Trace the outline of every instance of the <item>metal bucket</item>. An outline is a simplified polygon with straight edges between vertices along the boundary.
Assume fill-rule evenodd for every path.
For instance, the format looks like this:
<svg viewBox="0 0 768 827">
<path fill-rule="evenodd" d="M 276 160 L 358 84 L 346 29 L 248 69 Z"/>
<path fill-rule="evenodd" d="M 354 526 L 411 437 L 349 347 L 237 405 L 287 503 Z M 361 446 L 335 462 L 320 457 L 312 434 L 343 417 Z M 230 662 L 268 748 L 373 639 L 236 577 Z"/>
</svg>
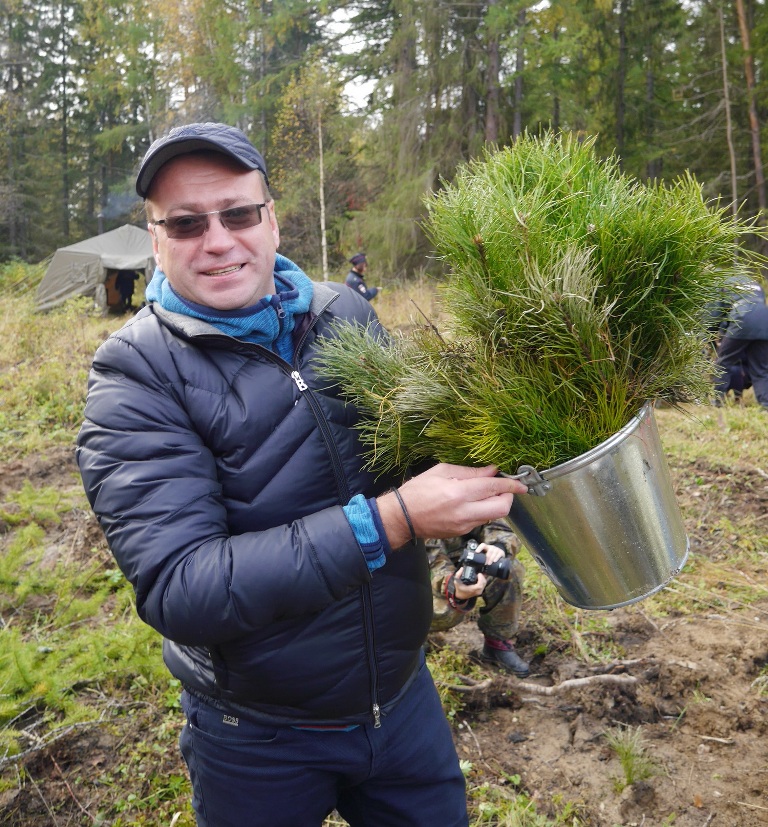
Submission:
<svg viewBox="0 0 768 827">
<path fill-rule="evenodd" d="M 569 603 L 582 609 L 612 609 L 638 601 L 655 593 L 680 572 L 688 556 L 689 544 L 672 486 L 652 408 L 649 402 L 622 430 L 587 453 L 540 473 L 523 465 L 516 476 L 529 486 L 529 495 L 516 495 L 508 519 L 528 550 L 556 586 L 561 596 Z"/>
</svg>

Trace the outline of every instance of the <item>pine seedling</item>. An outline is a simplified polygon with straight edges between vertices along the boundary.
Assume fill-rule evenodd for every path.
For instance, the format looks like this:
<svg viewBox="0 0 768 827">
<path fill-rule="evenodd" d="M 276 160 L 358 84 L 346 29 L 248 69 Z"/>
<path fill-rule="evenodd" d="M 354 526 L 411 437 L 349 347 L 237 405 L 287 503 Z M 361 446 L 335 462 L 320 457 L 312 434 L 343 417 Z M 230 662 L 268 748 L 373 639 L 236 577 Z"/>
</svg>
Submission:
<svg viewBox="0 0 768 827">
<path fill-rule="evenodd" d="M 474 465 L 492 463 L 511 474 L 523 463 L 543 470 L 581 455 L 619 431 L 650 399 L 677 403 L 706 401 L 711 391 L 711 365 L 705 347 L 708 337 L 706 309 L 716 303 L 728 286 L 754 269 L 761 257 L 738 246 L 741 238 L 756 228 L 706 204 L 696 181 L 688 175 L 668 186 L 643 184 L 622 173 L 615 158 L 598 159 L 593 142 L 547 134 L 540 138 L 526 136 L 504 149 L 490 151 L 459 169 L 455 180 L 427 198 L 426 230 L 449 273 L 440 295 L 446 330 L 428 326 L 396 342 L 385 355 L 375 355 L 360 328 L 347 331 L 323 350 L 321 370 L 338 379 L 343 391 L 363 411 L 362 435 L 371 467 L 380 470 L 403 467 L 420 458 Z"/>
<path fill-rule="evenodd" d="M 610 747 L 619 759 L 623 772 L 623 779 L 615 779 L 615 786 L 619 792 L 627 786 L 660 774 L 662 768 L 647 754 L 640 727 L 633 728 L 620 726 L 606 732 L 605 737 Z"/>
</svg>

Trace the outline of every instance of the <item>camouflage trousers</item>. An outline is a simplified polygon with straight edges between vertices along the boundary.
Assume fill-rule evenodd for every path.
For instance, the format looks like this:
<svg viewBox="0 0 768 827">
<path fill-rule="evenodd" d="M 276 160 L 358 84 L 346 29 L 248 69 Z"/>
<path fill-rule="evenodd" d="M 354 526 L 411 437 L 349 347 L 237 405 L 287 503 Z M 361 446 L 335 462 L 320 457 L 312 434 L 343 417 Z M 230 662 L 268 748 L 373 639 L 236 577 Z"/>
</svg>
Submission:
<svg viewBox="0 0 768 827">
<path fill-rule="evenodd" d="M 520 547 L 519 540 L 506 523 L 491 523 L 461 537 L 444 540 L 427 540 L 426 544 L 431 574 L 433 602 L 432 632 L 445 631 L 459 624 L 468 615 L 451 608 L 445 597 L 445 586 L 447 579 L 459 569 L 459 559 L 468 540 L 472 539 L 499 547 L 504 550 L 506 558 L 512 563 L 509 580 L 489 577 L 487 586 L 476 604 L 477 624 L 485 636 L 500 640 L 513 639 L 518 631 L 521 609 L 524 568 L 516 556 Z"/>
</svg>

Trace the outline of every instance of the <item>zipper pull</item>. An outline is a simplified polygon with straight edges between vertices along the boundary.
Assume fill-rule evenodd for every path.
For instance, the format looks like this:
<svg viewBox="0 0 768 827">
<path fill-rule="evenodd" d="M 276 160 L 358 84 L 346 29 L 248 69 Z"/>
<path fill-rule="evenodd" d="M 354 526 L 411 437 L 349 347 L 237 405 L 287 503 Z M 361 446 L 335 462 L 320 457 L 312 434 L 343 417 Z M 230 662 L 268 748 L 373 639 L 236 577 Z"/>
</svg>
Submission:
<svg viewBox="0 0 768 827">
<path fill-rule="evenodd" d="M 308 386 L 303 379 L 298 371 L 293 371 L 290 375 L 301 392 L 308 390 Z"/>
<path fill-rule="evenodd" d="M 374 728 L 380 728 L 381 726 L 380 712 L 380 708 L 378 704 L 374 703 L 372 710 L 374 718 Z"/>
</svg>

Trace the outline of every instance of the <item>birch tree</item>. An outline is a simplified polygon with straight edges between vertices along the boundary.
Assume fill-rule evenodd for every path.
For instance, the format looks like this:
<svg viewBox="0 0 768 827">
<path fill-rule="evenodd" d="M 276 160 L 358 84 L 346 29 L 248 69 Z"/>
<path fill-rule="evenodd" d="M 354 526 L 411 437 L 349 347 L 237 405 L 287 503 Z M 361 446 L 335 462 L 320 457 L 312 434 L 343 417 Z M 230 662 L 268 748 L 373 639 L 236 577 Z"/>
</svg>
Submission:
<svg viewBox="0 0 768 827">
<path fill-rule="evenodd" d="M 301 265 L 320 273 L 326 282 L 330 277 L 330 263 L 339 261 L 342 252 L 338 249 L 339 233 L 354 182 L 354 165 L 351 159 L 349 140 L 340 111 L 342 107 L 342 85 L 336 72 L 318 57 L 288 84 L 282 99 L 273 136 L 273 150 L 270 157 L 270 182 L 280 198 L 279 211 L 284 251 Z"/>
</svg>

